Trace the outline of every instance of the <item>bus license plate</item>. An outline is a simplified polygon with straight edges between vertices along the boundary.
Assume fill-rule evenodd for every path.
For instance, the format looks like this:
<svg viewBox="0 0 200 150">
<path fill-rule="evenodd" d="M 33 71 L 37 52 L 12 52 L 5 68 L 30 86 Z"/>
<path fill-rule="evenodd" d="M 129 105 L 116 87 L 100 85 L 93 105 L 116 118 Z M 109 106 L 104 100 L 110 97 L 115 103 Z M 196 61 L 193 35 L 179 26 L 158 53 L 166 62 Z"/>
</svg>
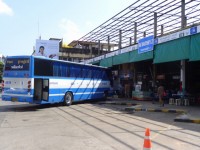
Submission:
<svg viewBox="0 0 200 150">
<path fill-rule="evenodd" d="M 11 98 L 12 103 L 13 102 L 17 102 L 19 100 L 16 98 Z"/>
</svg>

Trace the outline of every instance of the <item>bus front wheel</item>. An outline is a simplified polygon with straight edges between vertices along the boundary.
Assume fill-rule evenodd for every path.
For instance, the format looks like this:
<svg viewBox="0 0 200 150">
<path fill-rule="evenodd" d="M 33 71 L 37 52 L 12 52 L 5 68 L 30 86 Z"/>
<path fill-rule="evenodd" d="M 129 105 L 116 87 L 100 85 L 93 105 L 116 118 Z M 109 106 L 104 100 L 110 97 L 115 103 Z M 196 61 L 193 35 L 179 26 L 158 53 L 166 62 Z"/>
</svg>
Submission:
<svg viewBox="0 0 200 150">
<path fill-rule="evenodd" d="M 64 105 L 69 106 L 72 104 L 73 98 L 72 93 L 71 92 L 67 92 L 64 97 Z"/>
</svg>

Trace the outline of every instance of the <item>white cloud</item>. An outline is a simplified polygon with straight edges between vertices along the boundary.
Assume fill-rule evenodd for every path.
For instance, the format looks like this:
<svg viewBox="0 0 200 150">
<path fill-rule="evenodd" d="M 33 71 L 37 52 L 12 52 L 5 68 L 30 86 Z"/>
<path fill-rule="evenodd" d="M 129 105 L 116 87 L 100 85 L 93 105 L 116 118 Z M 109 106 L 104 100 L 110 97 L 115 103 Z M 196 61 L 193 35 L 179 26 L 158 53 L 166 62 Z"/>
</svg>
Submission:
<svg viewBox="0 0 200 150">
<path fill-rule="evenodd" d="M 4 2 L 2 1 L 4 0 L 0 0 L 0 14 L 6 14 L 12 16 L 13 14 L 13 10 Z"/>
<path fill-rule="evenodd" d="M 77 24 L 70 20 L 62 19 L 60 23 L 59 22 L 59 27 L 63 30 L 65 31 L 61 33 L 63 33 L 63 38 L 64 42 L 70 43 L 71 42 L 74 40 L 78 40 L 82 35 L 82 33 L 81 33 Z"/>
</svg>

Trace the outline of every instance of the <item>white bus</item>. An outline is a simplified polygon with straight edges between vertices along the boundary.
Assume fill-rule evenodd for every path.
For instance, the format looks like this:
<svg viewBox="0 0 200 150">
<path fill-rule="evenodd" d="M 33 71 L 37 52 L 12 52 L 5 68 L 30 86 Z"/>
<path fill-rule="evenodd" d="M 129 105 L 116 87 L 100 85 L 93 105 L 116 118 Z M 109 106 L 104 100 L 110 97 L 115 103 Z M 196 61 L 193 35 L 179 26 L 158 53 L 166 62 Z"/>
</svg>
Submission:
<svg viewBox="0 0 200 150">
<path fill-rule="evenodd" d="M 2 101 L 13 101 L 34 103 L 38 104 L 53 103 L 58 103 L 62 102 L 66 105 L 71 105 L 72 102 L 80 101 L 85 100 L 105 98 L 110 90 L 110 83 L 109 79 L 107 75 L 107 69 L 104 67 L 95 66 L 91 65 L 87 65 L 65 61 L 59 60 L 55 60 L 47 58 L 34 56 L 11 56 L 6 58 L 6 62 L 4 68 L 2 86 Z"/>
</svg>

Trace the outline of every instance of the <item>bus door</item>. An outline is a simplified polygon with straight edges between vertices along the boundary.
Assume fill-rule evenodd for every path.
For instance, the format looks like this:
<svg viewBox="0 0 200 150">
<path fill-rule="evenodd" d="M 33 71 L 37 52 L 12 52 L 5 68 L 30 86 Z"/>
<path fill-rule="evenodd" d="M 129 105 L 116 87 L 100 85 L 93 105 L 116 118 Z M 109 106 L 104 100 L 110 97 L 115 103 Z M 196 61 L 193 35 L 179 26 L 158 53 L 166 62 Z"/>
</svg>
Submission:
<svg viewBox="0 0 200 150">
<path fill-rule="evenodd" d="M 49 95 L 49 79 L 35 79 L 34 82 L 34 100 L 41 100 L 48 101 Z"/>
<path fill-rule="evenodd" d="M 42 94 L 42 100 L 48 101 L 49 95 L 49 80 L 47 79 L 43 79 L 43 83 Z"/>
</svg>

